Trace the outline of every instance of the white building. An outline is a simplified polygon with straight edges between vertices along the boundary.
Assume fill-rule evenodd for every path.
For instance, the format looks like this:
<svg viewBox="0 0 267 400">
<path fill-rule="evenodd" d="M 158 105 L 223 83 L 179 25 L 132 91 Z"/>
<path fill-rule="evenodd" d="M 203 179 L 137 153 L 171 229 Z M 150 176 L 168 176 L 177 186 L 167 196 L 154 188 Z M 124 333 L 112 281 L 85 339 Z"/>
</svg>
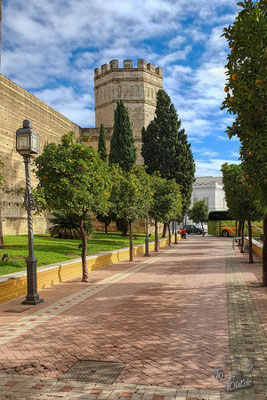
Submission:
<svg viewBox="0 0 267 400">
<path fill-rule="evenodd" d="M 227 208 L 225 197 L 224 189 L 223 188 L 222 177 L 214 177 L 210 176 L 208 177 L 201 177 L 197 178 L 193 184 L 193 190 L 191 200 L 191 209 L 195 202 L 201 200 L 205 200 L 205 202 L 208 207 L 209 211 L 216 210 L 226 210 Z"/>
<path fill-rule="evenodd" d="M 205 202 L 208 207 L 208 211 L 221 210 L 227 210 L 227 205 L 226 203 L 224 190 L 223 188 L 222 177 L 215 177 L 210 176 L 206 177 L 200 177 L 196 178 L 193 184 L 193 188 L 191 200 L 190 210 L 195 202 L 201 200 L 205 200 Z M 187 217 L 185 220 L 184 224 L 190 225 L 195 223 Z M 204 224 L 204 229 L 207 230 L 206 224 Z"/>
</svg>

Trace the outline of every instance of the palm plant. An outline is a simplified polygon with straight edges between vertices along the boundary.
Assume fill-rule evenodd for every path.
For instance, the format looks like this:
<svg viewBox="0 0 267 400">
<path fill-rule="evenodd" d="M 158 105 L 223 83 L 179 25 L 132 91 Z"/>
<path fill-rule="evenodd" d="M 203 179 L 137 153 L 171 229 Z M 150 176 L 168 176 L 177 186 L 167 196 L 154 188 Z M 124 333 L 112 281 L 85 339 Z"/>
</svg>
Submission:
<svg viewBox="0 0 267 400">
<path fill-rule="evenodd" d="M 49 232 L 53 238 L 54 237 L 65 239 L 80 239 L 80 229 L 79 220 L 78 216 L 70 213 L 64 212 L 53 212 L 54 218 L 49 219 L 49 222 L 53 225 L 49 228 Z M 91 216 L 87 214 L 84 220 L 84 228 L 86 232 L 87 236 L 93 234 L 94 230 L 93 222 L 92 221 Z"/>
</svg>

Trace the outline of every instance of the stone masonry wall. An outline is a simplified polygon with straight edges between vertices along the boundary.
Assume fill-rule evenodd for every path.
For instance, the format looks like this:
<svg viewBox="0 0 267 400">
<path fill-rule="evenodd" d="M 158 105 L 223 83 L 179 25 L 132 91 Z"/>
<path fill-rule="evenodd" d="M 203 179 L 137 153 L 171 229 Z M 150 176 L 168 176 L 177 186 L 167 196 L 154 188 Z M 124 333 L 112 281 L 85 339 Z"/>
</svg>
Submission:
<svg viewBox="0 0 267 400">
<path fill-rule="evenodd" d="M 128 109 L 131 122 L 137 150 L 137 162 L 142 164 L 141 149 L 141 136 L 142 128 L 147 126 L 154 117 L 155 113 L 157 91 L 162 88 L 162 68 L 157 68 L 152 64 L 147 64 L 145 60 L 138 60 L 137 64 L 137 68 L 133 68 L 132 60 L 124 60 L 123 68 L 119 68 L 118 60 L 113 60 L 108 64 L 101 65 L 101 69 L 97 68 L 95 70 L 95 125 L 97 129 L 102 122 L 106 127 L 112 128 L 114 123 L 114 111 L 116 107 L 117 100 L 122 99 Z"/>
<path fill-rule="evenodd" d="M 7 78 L 0 74 L 0 158 L 4 163 L 4 167 L 2 171 L 6 182 L 3 188 L 0 192 L 0 204 L 2 208 L 3 224 L 4 235 L 19 234 L 27 234 L 27 227 L 26 212 L 21 206 L 24 198 L 20 190 L 25 187 L 25 172 L 23 158 L 16 151 L 16 145 L 15 140 L 16 134 L 16 130 L 21 127 L 24 119 L 28 119 L 32 120 L 34 130 L 39 134 L 40 142 L 40 153 L 45 144 L 52 141 L 58 143 L 62 135 L 72 130 L 79 137 L 81 128 L 52 108 Z M 42 216 L 34 217 L 34 233 L 41 233 L 45 232 L 47 227 L 47 219 Z M 34 187 L 37 183 L 32 173 L 32 186 Z"/>
<path fill-rule="evenodd" d="M 147 126 L 154 117 L 156 104 L 156 92 L 162 88 L 162 69 L 147 63 L 143 60 L 138 60 L 136 69 L 132 64 L 132 60 L 124 60 L 123 68 L 119 68 L 118 61 L 114 60 L 107 64 L 102 65 L 101 69 L 95 68 L 95 116 L 96 128 L 82 128 L 1 74 L 0 79 L 0 159 L 5 163 L 2 172 L 6 183 L 0 191 L 0 205 L 2 212 L 4 235 L 21 234 L 27 234 L 27 225 L 26 212 L 22 206 L 23 200 L 22 190 L 25 186 L 25 173 L 23 159 L 16 151 L 16 130 L 21 127 L 24 119 L 32 120 L 33 128 L 39 135 L 41 153 L 45 144 L 52 142 L 58 143 L 63 134 L 74 131 L 76 136 L 90 136 L 91 140 L 88 144 L 93 146 L 97 151 L 100 123 L 104 124 L 106 129 L 107 149 L 108 154 L 114 123 L 114 112 L 118 98 L 122 99 L 129 111 L 137 152 L 137 162 L 142 164 L 141 149 L 141 133 L 143 126 Z M 47 231 L 47 216 L 34 216 L 34 233 L 43 233 Z M 32 187 L 36 186 L 37 182 L 32 173 Z"/>
</svg>

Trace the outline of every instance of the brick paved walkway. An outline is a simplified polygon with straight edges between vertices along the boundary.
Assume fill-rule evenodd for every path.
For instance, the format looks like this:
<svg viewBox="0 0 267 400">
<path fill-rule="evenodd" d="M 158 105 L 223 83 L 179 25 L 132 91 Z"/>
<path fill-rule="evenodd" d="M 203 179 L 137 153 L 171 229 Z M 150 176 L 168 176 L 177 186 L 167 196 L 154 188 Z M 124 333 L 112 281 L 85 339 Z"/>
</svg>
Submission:
<svg viewBox="0 0 267 400">
<path fill-rule="evenodd" d="M 222 238 L 193 238 L 161 251 L 159 256 L 147 259 L 139 258 L 134 264 L 122 263 L 93 272 L 91 277 L 99 280 L 94 284 L 84 284 L 76 281 L 62 284 L 41 293 L 45 300 L 45 304 L 31 308 L 22 314 L 10 314 L 3 311 L 15 307 L 22 307 L 19 299 L 0 306 L 0 367 L 2 371 L 0 378 L 0 399 L 47 399 L 63 397 L 69 399 L 107 399 L 130 398 L 134 400 L 208 399 L 212 400 L 227 399 L 266 399 L 266 339 L 260 319 L 228 241 Z M 125 367 L 113 385 L 104 385 L 60 380 L 61 375 L 78 360 L 125 362 Z M 243 369 L 252 358 L 257 365 L 252 372 L 254 388 L 228 393 L 224 392 L 224 383 L 211 376 L 212 367 L 223 367 L 226 378 L 230 375 L 230 367 Z M 227 302 L 229 307 L 229 326 Z"/>
</svg>

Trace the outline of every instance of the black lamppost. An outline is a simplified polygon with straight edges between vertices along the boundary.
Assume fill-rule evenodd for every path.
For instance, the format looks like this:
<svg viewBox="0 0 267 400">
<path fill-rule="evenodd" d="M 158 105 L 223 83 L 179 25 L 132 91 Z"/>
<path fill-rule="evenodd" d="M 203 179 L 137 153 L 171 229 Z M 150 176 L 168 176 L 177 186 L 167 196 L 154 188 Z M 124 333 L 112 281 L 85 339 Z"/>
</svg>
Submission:
<svg viewBox="0 0 267 400">
<path fill-rule="evenodd" d="M 37 290 L 37 281 L 36 266 L 38 259 L 34 256 L 33 233 L 33 220 L 32 211 L 35 207 L 34 201 L 31 188 L 30 169 L 30 164 L 31 154 L 38 154 L 39 141 L 39 137 L 37 133 L 32 130 L 32 121 L 28 120 L 23 120 L 23 128 L 18 129 L 16 132 L 16 150 L 24 157 L 26 180 L 26 191 L 24 200 L 24 204 L 27 211 L 28 221 L 28 248 L 29 254 L 26 259 L 27 267 L 27 294 L 26 299 L 21 304 L 35 305 L 44 301 L 40 299 Z"/>
</svg>

